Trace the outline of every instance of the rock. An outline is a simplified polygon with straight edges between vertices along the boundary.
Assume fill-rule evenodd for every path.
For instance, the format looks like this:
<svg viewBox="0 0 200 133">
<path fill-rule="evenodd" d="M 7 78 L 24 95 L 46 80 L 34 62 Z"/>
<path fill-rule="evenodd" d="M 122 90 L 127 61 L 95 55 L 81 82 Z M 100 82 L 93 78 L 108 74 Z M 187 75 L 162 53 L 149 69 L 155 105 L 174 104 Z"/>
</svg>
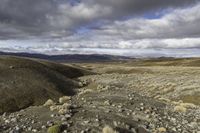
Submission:
<svg viewBox="0 0 200 133">
<path fill-rule="evenodd" d="M 51 114 L 51 116 L 53 119 L 56 115 L 55 114 Z"/>
<path fill-rule="evenodd" d="M 64 97 L 59 98 L 59 103 L 62 104 L 70 102 L 68 101 L 71 100 L 71 97 L 67 96 L 62 96 Z"/>
<path fill-rule="evenodd" d="M 119 124 L 115 121 L 113 121 L 113 124 L 116 128 L 118 125 Z"/>
<path fill-rule="evenodd" d="M 197 122 L 192 122 L 188 125 L 193 129 L 197 129 L 198 127 L 198 126 Z"/>
<path fill-rule="evenodd" d="M 77 83 L 79 84 L 79 87 L 83 87 L 84 86 L 82 82 Z"/>
<path fill-rule="evenodd" d="M 128 99 L 131 101 L 134 99 L 131 97 Z"/>
<path fill-rule="evenodd" d="M 60 107 L 64 109 L 68 109 L 72 108 L 72 105 L 68 103 L 65 103 Z"/>
<path fill-rule="evenodd" d="M 9 66 L 10 69 L 14 69 L 14 66 Z"/>
<path fill-rule="evenodd" d="M 67 133 L 67 130 L 64 130 L 63 133 Z"/>
<path fill-rule="evenodd" d="M 88 121 L 84 121 L 84 124 L 89 124 L 90 123 L 89 119 Z"/>
<path fill-rule="evenodd" d="M 73 116 L 70 114 L 65 114 L 65 118 L 69 119 L 70 118 Z"/>
<path fill-rule="evenodd" d="M 56 111 L 57 110 L 57 106 L 53 105 L 54 106 L 50 106 L 50 111 Z"/>
<path fill-rule="evenodd" d="M 44 125 L 40 128 L 45 129 L 46 129 L 46 126 Z"/>
<path fill-rule="evenodd" d="M 31 124 L 34 124 L 35 122 L 35 120 L 33 120 L 32 119 Z"/>
<path fill-rule="evenodd" d="M 50 99 L 46 101 L 43 106 L 48 107 L 55 105 L 54 101 Z"/>
<path fill-rule="evenodd" d="M 8 120 L 3 121 L 7 124 L 9 124 L 11 122 Z"/>
<path fill-rule="evenodd" d="M 21 133 L 22 129 L 18 126 L 16 126 L 15 129 L 15 133 Z"/>
<path fill-rule="evenodd" d="M 10 121 L 15 123 L 16 121 L 17 123 L 17 118 L 12 118 Z"/>
<path fill-rule="evenodd" d="M 32 129 L 32 132 L 38 132 L 38 130 L 36 129 Z"/>
<path fill-rule="evenodd" d="M 137 133 L 136 129 L 135 128 L 131 128 L 132 133 Z"/>
<path fill-rule="evenodd" d="M 28 129 L 28 131 L 32 131 L 32 126 L 29 126 L 31 127 L 28 127 L 27 131 Z"/>
<path fill-rule="evenodd" d="M 172 123 L 176 123 L 176 118 L 171 118 L 170 120 Z"/>
<path fill-rule="evenodd" d="M 156 130 L 160 133 L 164 133 L 167 132 L 166 128 L 162 127 L 161 127 Z"/>
<path fill-rule="evenodd" d="M 117 133 L 114 129 L 109 126 L 105 126 L 102 131 L 102 133 Z"/>
<path fill-rule="evenodd" d="M 144 106 L 144 103 L 140 103 L 140 106 Z"/>
<path fill-rule="evenodd" d="M 128 131 L 131 127 L 130 125 L 126 124 L 125 126 Z"/>
<path fill-rule="evenodd" d="M 54 125 L 55 124 L 51 121 L 47 121 L 47 126 L 49 126 L 49 127 Z"/>
<path fill-rule="evenodd" d="M 67 121 L 67 118 L 66 117 L 62 117 L 61 120 L 62 121 Z"/>
<path fill-rule="evenodd" d="M 122 106 L 120 105 L 118 105 L 118 108 L 122 108 Z"/>
<path fill-rule="evenodd" d="M 176 132 L 178 130 L 174 127 L 173 126 L 172 131 Z"/>
<path fill-rule="evenodd" d="M 80 133 L 86 133 L 83 129 Z"/>
<path fill-rule="evenodd" d="M 6 117 L 7 115 L 6 111 L 5 113 L 3 113 L 2 117 Z"/>
<path fill-rule="evenodd" d="M 111 105 L 111 104 L 109 100 L 107 100 L 103 103 L 106 105 Z"/>
</svg>

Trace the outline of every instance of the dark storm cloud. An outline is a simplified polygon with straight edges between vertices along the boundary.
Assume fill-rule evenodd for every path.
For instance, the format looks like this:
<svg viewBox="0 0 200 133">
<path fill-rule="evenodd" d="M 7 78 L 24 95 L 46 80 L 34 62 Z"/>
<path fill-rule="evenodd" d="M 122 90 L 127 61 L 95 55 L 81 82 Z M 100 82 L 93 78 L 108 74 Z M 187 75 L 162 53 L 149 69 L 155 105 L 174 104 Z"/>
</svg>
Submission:
<svg viewBox="0 0 200 133">
<path fill-rule="evenodd" d="M 113 21 L 130 15 L 140 15 L 152 11 L 163 9 L 170 7 L 172 8 L 190 6 L 199 0 L 84 0 L 80 1 L 70 0 L 0 0 L 0 39 L 16 39 L 18 38 L 23 39 L 27 39 L 35 37 L 40 38 L 56 38 L 68 36 L 73 34 L 74 30 L 78 29 L 79 27 L 93 23 L 99 20 Z"/>
<path fill-rule="evenodd" d="M 94 4 L 98 4 L 102 6 L 108 6 L 112 8 L 112 9 L 115 13 L 115 15 L 119 15 L 130 14 L 128 15 L 135 14 L 139 14 L 151 11 L 164 9 L 168 7 L 175 8 L 173 7 L 177 7 L 188 6 L 197 2 L 199 1 L 197 0 L 94 0 L 88 0 L 88 1 L 91 5 Z"/>
<path fill-rule="evenodd" d="M 49 14 L 54 14 L 56 10 L 56 3 L 51 0 L 1 0 L 0 3 L 0 26 L 3 27 L 4 25 L 4 29 L 0 31 L 1 36 L 4 36 L 8 38 L 14 36 L 14 34 L 22 34 L 22 36 L 36 35 L 39 33 L 46 31 L 51 27 L 46 26 L 48 19 L 45 17 Z M 16 37 L 20 36 L 21 35 L 16 35 Z M 6 30 L 6 29 L 10 29 L 11 30 Z M 11 34 L 10 36 L 7 34 Z M 6 35 L 1 35 L 4 34 Z"/>
</svg>

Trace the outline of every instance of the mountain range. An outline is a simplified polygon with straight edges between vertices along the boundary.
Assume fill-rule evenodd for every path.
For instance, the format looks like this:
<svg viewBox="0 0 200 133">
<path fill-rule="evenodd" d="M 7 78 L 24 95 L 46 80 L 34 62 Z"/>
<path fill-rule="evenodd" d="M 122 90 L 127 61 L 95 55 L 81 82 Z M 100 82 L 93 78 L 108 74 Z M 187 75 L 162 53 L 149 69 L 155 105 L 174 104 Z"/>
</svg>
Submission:
<svg viewBox="0 0 200 133">
<path fill-rule="evenodd" d="M 101 62 L 114 61 L 125 60 L 134 59 L 130 57 L 120 56 L 109 55 L 89 54 L 91 55 L 83 54 L 73 54 L 57 55 L 50 55 L 34 53 L 22 53 L 6 52 L 0 52 L 0 55 L 6 55 L 22 57 L 34 58 L 39 59 L 43 59 L 52 61 L 61 62 Z"/>
</svg>

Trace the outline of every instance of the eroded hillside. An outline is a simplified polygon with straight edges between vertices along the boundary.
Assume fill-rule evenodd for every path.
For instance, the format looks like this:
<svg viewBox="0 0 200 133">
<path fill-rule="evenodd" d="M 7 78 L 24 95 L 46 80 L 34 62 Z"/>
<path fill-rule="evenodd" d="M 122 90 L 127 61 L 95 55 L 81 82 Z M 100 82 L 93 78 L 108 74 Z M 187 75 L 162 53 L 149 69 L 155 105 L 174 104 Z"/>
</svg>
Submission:
<svg viewBox="0 0 200 133">
<path fill-rule="evenodd" d="M 20 109 L 25 108 L 31 105 L 40 105 L 50 98 L 55 100 L 64 95 L 71 95 L 75 94 L 75 88 L 79 87 L 79 83 L 73 79 L 86 74 L 89 74 L 89 72 L 81 69 L 70 66 L 66 66 L 45 61 L 20 58 L 5 56 L 0 58 L 0 98 L 1 96 L 0 105 L 0 113 L 14 111 L 16 111 Z"/>
</svg>

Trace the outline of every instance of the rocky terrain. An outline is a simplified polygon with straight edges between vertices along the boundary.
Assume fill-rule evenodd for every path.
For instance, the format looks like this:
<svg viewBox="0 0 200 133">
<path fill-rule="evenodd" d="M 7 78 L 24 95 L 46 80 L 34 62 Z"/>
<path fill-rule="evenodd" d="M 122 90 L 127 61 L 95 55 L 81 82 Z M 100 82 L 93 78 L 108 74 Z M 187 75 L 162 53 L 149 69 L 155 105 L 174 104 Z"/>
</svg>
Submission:
<svg viewBox="0 0 200 133">
<path fill-rule="evenodd" d="M 179 63 L 177 66 L 177 60 L 168 61 L 158 60 L 152 60 L 150 61 L 125 62 L 111 63 L 88 63 L 74 64 L 70 65 L 70 68 L 81 70 L 82 74 L 74 77 L 68 77 L 71 81 L 76 82 L 77 86 L 71 86 L 70 90 L 73 90 L 74 94 L 64 93 L 55 97 L 44 97 L 45 101 L 41 102 L 41 104 L 32 104 L 32 105 L 14 112 L 9 110 L 4 112 L 0 117 L 0 132 L 5 133 L 21 133 L 25 132 L 52 133 L 57 133 L 61 132 L 68 133 L 116 133 L 114 132 L 123 133 L 200 133 L 200 97 L 200 86 L 199 81 L 200 67 L 189 65 L 181 66 L 185 63 Z M 46 66 L 48 63 L 48 69 L 53 70 L 66 77 L 77 71 L 65 70 L 63 65 L 55 67 L 55 64 L 50 66 L 48 62 L 41 63 Z M 11 68 L 7 67 L 12 70 L 17 67 Z M 69 67 L 69 64 L 64 64 L 68 67 Z M 7 65 L 11 67 L 15 65 Z M 2 75 L 0 79 L 4 79 Z M 67 74 L 68 71 L 72 73 Z M 50 86 L 44 86 L 47 88 Z"/>
</svg>

